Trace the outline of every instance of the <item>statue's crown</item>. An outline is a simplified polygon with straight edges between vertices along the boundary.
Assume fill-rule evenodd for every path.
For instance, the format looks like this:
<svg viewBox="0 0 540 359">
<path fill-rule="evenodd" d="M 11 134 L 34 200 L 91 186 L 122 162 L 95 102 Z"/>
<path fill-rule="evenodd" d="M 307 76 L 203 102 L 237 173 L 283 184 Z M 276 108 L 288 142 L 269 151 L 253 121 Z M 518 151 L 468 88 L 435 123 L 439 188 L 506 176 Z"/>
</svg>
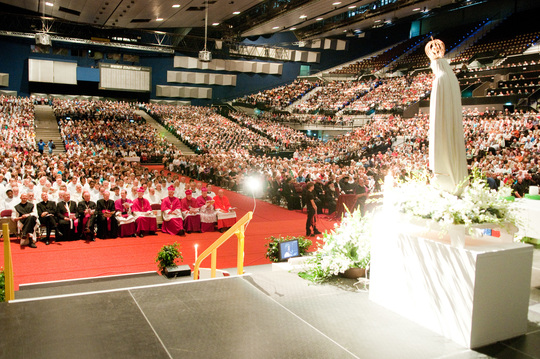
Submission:
<svg viewBox="0 0 540 359">
<path fill-rule="evenodd" d="M 433 37 L 431 37 L 432 40 L 427 43 L 425 47 L 425 51 L 427 56 L 432 60 L 443 58 L 445 53 L 445 46 L 443 42 L 441 40 L 437 39 L 433 39 Z"/>
</svg>

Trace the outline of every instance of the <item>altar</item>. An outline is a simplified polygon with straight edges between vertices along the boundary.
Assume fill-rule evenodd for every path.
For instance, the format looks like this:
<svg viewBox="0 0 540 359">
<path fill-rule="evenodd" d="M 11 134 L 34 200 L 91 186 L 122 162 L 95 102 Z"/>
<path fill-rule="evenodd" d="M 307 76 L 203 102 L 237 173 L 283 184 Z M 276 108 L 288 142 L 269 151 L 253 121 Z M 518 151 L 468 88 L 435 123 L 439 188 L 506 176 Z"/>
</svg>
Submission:
<svg viewBox="0 0 540 359">
<path fill-rule="evenodd" d="M 385 217 L 385 223 L 395 223 L 391 226 L 379 226 L 373 238 L 370 289 L 370 299 L 387 308 L 468 348 L 479 347 L 526 333 L 533 253 L 533 246 L 521 243 L 496 241 L 466 237 L 464 249 L 451 246 L 449 235 L 440 236 L 438 232 L 428 231 L 424 227 Z"/>
</svg>

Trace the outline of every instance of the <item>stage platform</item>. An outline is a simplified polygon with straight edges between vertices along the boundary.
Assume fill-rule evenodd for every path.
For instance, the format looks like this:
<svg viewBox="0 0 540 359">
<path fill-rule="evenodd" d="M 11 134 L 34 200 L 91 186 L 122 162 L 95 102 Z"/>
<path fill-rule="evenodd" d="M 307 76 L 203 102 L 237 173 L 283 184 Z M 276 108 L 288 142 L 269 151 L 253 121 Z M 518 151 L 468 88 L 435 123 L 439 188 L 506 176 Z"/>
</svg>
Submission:
<svg viewBox="0 0 540 359">
<path fill-rule="evenodd" d="M 287 271 L 271 272 L 268 265 L 258 270 L 253 266 L 248 275 L 201 281 L 167 280 L 153 284 L 128 288 L 98 289 L 105 284 L 96 281 L 96 292 L 61 296 L 21 299 L 0 305 L 0 357 L 5 358 L 278 358 L 415 358 L 540 358 L 540 312 L 529 310 L 529 329 L 527 335 L 475 350 L 469 350 L 370 301 L 368 293 L 358 291 L 354 285 L 355 280 L 341 278 L 324 285 L 314 285 Z M 399 300 L 399 293 L 395 293 L 395 300 Z"/>
</svg>

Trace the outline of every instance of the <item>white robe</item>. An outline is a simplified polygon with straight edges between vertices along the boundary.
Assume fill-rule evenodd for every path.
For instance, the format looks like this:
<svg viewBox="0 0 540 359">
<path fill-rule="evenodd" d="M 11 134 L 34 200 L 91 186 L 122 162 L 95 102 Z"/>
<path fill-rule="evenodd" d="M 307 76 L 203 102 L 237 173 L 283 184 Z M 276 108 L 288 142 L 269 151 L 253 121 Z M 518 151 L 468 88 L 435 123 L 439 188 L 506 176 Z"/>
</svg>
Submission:
<svg viewBox="0 0 540 359">
<path fill-rule="evenodd" d="M 434 173 L 434 184 L 449 193 L 460 194 L 462 189 L 456 188 L 468 177 L 463 129 L 461 95 L 458 81 L 446 59 L 442 58 L 431 61 L 431 67 L 435 76 L 432 87 L 430 106 L 429 149 L 429 167 Z"/>
</svg>

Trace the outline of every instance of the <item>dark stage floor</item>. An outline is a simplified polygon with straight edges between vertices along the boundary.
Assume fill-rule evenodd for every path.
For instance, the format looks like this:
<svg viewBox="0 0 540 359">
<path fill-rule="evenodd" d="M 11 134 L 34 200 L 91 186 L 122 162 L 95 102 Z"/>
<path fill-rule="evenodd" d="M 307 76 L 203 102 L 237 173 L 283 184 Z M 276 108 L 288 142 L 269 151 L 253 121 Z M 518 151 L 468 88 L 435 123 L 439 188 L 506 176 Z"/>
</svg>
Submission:
<svg viewBox="0 0 540 359">
<path fill-rule="evenodd" d="M 314 285 L 288 272 L 271 272 L 267 268 L 242 277 L 232 277 L 207 281 L 168 281 L 145 287 L 107 291 L 91 294 L 37 300 L 26 299 L 0 305 L 0 358 L 266 358 L 540 358 L 540 313 L 529 310 L 529 334 L 476 350 L 466 349 L 369 301 L 367 292 L 357 292 L 353 280 L 339 279 L 327 285 Z"/>
</svg>

